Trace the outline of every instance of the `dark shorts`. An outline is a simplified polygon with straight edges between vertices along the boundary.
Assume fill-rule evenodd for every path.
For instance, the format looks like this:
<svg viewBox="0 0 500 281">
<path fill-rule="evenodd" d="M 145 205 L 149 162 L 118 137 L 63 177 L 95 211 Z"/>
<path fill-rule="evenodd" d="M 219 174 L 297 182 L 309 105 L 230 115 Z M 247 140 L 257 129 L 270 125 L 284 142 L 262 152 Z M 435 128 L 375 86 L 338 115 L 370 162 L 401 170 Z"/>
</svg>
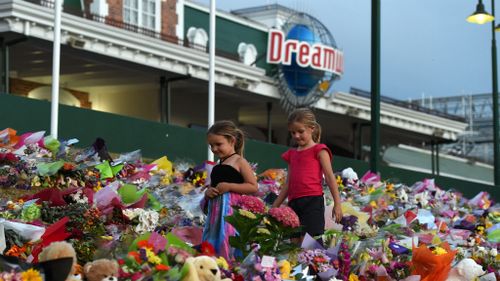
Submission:
<svg viewBox="0 0 500 281">
<path fill-rule="evenodd" d="M 306 233 L 314 237 L 315 236 L 321 235 L 324 233 L 325 223 L 324 213 L 325 211 L 324 200 L 323 196 L 307 196 L 291 200 L 288 205 L 293 209 L 298 216 L 302 226 L 302 230 L 300 234 L 302 236 Z"/>
</svg>

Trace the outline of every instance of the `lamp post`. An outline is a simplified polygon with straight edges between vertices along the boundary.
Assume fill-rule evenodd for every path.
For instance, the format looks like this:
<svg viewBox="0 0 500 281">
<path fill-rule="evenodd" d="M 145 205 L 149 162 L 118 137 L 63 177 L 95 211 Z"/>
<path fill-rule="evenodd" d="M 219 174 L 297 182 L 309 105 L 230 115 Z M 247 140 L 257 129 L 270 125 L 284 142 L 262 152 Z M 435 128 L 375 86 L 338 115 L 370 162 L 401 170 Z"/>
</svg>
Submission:
<svg viewBox="0 0 500 281">
<path fill-rule="evenodd" d="M 467 21 L 472 23 L 481 24 L 488 22 L 492 22 L 492 43 L 491 47 L 492 69 L 492 94 L 493 116 L 493 139 L 494 161 L 494 183 L 496 187 L 500 186 L 500 151 L 499 113 L 498 91 L 497 58 L 497 53 L 495 31 L 500 28 L 495 26 L 495 1 L 491 0 L 492 11 L 491 15 L 486 12 L 483 5 L 482 0 L 479 0 L 474 13 L 467 18 Z"/>
</svg>

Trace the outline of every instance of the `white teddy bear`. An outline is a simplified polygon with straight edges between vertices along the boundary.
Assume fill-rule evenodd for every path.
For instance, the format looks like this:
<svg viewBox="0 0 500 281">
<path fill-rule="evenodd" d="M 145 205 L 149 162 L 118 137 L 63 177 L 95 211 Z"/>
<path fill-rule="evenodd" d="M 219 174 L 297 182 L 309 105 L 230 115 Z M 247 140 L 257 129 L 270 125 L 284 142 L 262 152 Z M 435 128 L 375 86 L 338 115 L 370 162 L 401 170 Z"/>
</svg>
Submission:
<svg viewBox="0 0 500 281">
<path fill-rule="evenodd" d="M 189 257 L 184 263 L 189 267 L 187 275 L 181 281 L 232 281 L 229 278 L 221 279 L 221 273 L 219 268 L 215 260 L 208 256 L 200 256 L 196 257 Z"/>
<path fill-rule="evenodd" d="M 343 170 L 341 176 L 342 178 L 347 179 L 348 182 L 352 184 L 353 183 L 357 181 L 358 181 L 358 176 L 356 172 L 351 168 L 350 167 Z"/>
<path fill-rule="evenodd" d="M 477 264 L 474 260 L 469 258 L 465 258 L 459 262 L 456 266 L 451 269 L 446 281 L 472 281 L 485 273 L 480 265 Z"/>
</svg>

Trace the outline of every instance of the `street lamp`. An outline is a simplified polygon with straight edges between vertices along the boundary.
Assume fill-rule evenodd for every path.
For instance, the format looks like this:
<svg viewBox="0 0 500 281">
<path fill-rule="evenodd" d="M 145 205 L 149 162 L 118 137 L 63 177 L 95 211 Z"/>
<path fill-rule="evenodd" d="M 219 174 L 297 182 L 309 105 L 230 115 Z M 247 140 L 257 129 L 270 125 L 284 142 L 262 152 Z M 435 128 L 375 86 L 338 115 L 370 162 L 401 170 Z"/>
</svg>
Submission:
<svg viewBox="0 0 500 281">
<path fill-rule="evenodd" d="M 499 127 L 499 113 L 498 90 L 497 63 L 497 52 L 495 35 L 495 31 L 500 29 L 499 26 L 495 27 L 495 4 L 494 0 L 491 0 L 492 11 L 491 15 L 486 12 L 483 5 L 482 0 L 479 0 L 474 13 L 466 19 L 467 21 L 472 23 L 483 24 L 487 22 L 492 22 L 492 44 L 491 48 L 492 62 L 492 100 L 493 108 L 493 139 L 494 161 L 494 183 L 497 188 L 500 186 L 500 151 L 499 144 L 500 146 Z"/>
<path fill-rule="evenodd" d="M 476 11 L 468 17 L 467 16 L 467 21 L 471 23 L 482 24 L 489 22 L 494 21 L 494 13 L 491 15 L 487 13 L 482 2 L 482 0 L 479 0 L 478 4 L 476 6 Z"/>
</svg>

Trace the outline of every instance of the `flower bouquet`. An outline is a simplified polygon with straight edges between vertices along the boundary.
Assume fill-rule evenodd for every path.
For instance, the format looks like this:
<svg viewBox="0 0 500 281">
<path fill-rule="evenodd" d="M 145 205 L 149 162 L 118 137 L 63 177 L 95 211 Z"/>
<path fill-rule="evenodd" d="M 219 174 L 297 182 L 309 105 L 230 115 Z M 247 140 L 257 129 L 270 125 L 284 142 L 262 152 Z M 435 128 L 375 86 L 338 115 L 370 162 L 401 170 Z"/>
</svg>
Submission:
<svg viewBox="0 0 500 281">
<path fill-rule="evenodd" d="M 252 196 L 242 196 L 233 206 L 234 210 L 233 214 L 226 217 L 226 221 L 232 225 L 239 235 L 229 238 L 231 246 L 241 251 L 245 258 L 251 251 L 250 245 L 254 243 L 259 245 L 259 254 L 270 255 L 274 255 L 286 252 L 296 248 L 288 239 L 297 231 L 300 224 L 297 216 L 290 207 L 272 208 L 266 212 L 266 207 L 263 201 L 259 198 Z"/>
<path fill-rule="evenodd" d="M 194 251 L 175 236 L 170 234 L 165 237 L 155 232 L 140 235 L 132 244 L 126 257 L 118 260 L 120 267 L 120 276 L 121 280 L 133 281 L 140 280 L 180 280 L 186 273 L 187 268 L 183 266 L 186 259 L 193 255 Z"/>
<path fill-rule="evenodd" d="M 437 281 L 445 281 L 451 268 L 451 264 L 455 257 L 456 251 L 452 251 L 447 243 L 443 243 L 442 246 L 428 247 L 425 244 L 413 249 L 412 262 L 414 267 L 413 274 L 421 275 L 422 281 L 426 281 L 430 280 Z"/>
</svg>

